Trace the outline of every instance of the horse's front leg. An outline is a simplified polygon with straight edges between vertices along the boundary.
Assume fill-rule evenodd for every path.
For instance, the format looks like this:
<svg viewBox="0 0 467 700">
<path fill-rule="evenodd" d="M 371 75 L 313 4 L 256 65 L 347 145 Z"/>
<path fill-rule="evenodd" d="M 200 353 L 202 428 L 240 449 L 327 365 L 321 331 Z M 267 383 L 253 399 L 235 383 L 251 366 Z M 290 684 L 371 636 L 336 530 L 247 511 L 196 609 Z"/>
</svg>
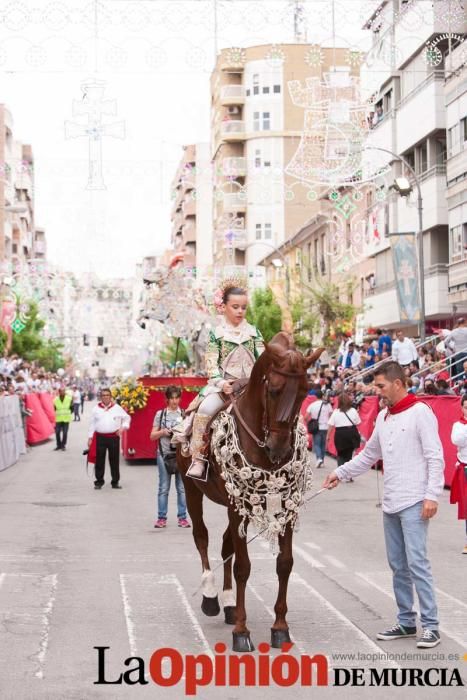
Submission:
<svg viewBox="0 0 467 700">
<path fill-rule="evenodd" d="M 245 591 L 248 579 L 250 575 L 251 566 L 247 548 L 246 539 L 239 536 L 238 529 L 241 519 L 231 506 L 229 509 L 229 521 L 235 557 L 233 569 L 236 585 L 236 605 L 235 626 L 233 630 L 233 651 L 238 652 L 249 652 L 255 650 L 250 638 L 250 633 L 246 625 Z"/>
<path fill-rule="evenodd" d="M 224 564 L 224 578 L 222 598 L 225 620 L 225 624 L 235 625 L 235 608 L 236 602 L 234 593 L 232 589 L 232 561 L 234 551 L 230 526 L 229 524 L 224 533 L 221 553 Z"/>
<path fill-rule="evenodd" d="M 279 538 L 280 553 L 278 554 L 276 562 L 276 571 L 279 583 L 278 590 L 278 594 L 274 608 L 276 616 L 275 621 L 271 629 L 271 646 L 277 648 L 281 648 L 283 643 L 290 642 L 289 629 L 286 621 L 287 607 L 287 593 L 288 583 L 293 564 L 292 543 L 293 531 L 291 525 L 287 524 L 284 535 Z"/>
</svg>

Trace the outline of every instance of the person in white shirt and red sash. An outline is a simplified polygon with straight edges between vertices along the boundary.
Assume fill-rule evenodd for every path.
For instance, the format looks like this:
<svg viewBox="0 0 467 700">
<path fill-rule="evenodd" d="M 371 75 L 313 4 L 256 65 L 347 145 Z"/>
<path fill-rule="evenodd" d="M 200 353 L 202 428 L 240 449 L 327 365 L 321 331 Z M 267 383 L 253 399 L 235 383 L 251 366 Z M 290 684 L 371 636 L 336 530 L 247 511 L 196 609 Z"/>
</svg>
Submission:
<svg viewBox="0 0 467 700">
<path fill-rule="evenodd" d="M 109 455 L 112 488 L 121 489 L 119 482 L 120 478 L 119 464 L 120 444 L 120 438 L 123 431 L 129 428 L 131 419 L 121 406 L 113 402 L 110 389 L 104 387 L 100 393 L 101 401 L 92 411 L 88 435 L 88 445 L 89 449 L 88 462 L 95 462 L 95 476 L 94 489 L 101 489 L 104 484 L 105 462 L 107 450 Z"/>
<path fill-rule="evenodd" d="M 461 418 L 453 424 L 451 436 L 451 441 L 457 448 L 457 461 L 455 474 L 451 485 L 450 500 L 450 504 L 458 504 L 458 520 L 465 520 L 466 532 L 466 542 L 463 550 L 463 554 L 467 554 L 467 394 L 463 394 L 461 401 Z"/>
<path fill-rule="evenodd" d="M 431 408 L 407 392 L 405 372 L 397 362 L 388 362 L 375 372 L 375 387 L 387 408 L 379 412 L 374 430 L 364 449 L 355 457 L 332 472 L 322 484 L 327 488 L 334 488 L 340 483 L 367 471 L 381 458 L 384 464 L 383 524 L 388 561 L 393 573 L 393 587 L 398 610 L 398 623 L 388 630 L 377 634 L 377 640 L 391 640 L 417 636 L 416 613 L 414 609 L 414 584 L 419 601 L 422 633 L 417 642 L 418 648 L 430 648 L 440 643 L 438 614 L 431 566 L 427 556 L 427 538 L 429 521 L 437 512 L 439 497 L 444 489 L 444 461 L 437 420 Z"/>
</svg>

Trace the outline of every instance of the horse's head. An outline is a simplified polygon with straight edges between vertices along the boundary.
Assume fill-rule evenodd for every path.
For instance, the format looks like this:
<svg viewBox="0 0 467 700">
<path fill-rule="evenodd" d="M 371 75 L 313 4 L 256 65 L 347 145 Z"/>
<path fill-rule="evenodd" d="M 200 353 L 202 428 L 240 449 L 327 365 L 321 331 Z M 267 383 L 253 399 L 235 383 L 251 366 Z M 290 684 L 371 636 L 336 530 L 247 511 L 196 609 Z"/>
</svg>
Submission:
<svg viewBox="0 0 467 700">
<path fill-rule="evenodd" d="M 269 460 L 273 463 L 280 463 L 290 458 L 293 450 L 293 430 L 303 401 L 308 391 L 307 370 L 318 358 L 325 348 L 319 349 L 311 355 L 305 356 L 295 348 L 289 336 L 282 332 L 275 335 L 271 342 L 266 345 L 265 351 L 261 358 L 262 362 L 264 389 L 262 393 L 264 416 L 264 426 L 266 435 L 265 448 Z"/>
</svg>

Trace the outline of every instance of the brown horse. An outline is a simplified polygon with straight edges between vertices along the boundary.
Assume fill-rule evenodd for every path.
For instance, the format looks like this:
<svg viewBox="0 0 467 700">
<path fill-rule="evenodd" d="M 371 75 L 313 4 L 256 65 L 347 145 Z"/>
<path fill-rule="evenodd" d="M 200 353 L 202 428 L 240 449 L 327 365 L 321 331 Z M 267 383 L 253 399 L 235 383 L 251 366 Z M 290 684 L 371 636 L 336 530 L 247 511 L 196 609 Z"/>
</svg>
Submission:
<svg viewBox="0 0 467 700">
<path fill-rule="evenodd" d="M 273 338 L 255 364 L 247 387 L 237 400 L 233 401 L 233 414 L 242 455 L 249 464 L 273 474 L 289 461 L 294 451 L 295 437 L 300 408 L 308 389 L 307 370 L 319 357 L 323 349 L 318 350 L 310 356 L 304 356 L 292 346 L 288 335 L 282 332 Z M 193 537 L 202 561 L 203 613 L 216 616 L 220 611 L 216 588 L 208 557 L 208 531 L 203 519 L 203 496 L 228 508 L 229 523 L 224 533 L 221 553 L 224 565 L 223 604 L 226 624 L 235 624 L 233 631 L 233 650 L 239 652 L 254 650 L 246 624 L 245 591 L 251 568 L 247 549 L 246 526 L 248 520 L 243 524 L 245 536 L 240 536 L 239 527 L 242 523 L 241 513 L 229 497 L 225 480 L 221 475 L 221 469 L 211 449 L 209 456 L 209 477 L 206 483 L 185 476 L 191 459 L 183 457 L 179 448 L 177 455 L 179 469 L 183 476 L 188 510 L 193 523 Z M 292 549 L 293 525 L 288 521 L 278 540 L 280 551 L 277 556 L 276 567 L 279 585 L 275 609 L 276 618 L 271 630 L 271 646 L 279 648 L 290 639 L 286 618 L 287 608 L 287 586 L 293 564 Z M 234 554 L 233 570 L 236 583 L 236 598 L 232 590 L 232 558 Z"/>
</svg>

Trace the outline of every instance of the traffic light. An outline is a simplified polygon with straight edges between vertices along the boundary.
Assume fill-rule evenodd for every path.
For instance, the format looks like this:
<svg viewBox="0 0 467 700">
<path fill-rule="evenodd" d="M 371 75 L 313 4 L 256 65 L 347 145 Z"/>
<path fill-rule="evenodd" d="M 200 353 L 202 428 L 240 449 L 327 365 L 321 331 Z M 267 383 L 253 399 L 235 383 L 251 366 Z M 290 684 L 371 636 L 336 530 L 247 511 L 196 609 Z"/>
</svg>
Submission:
<svg viewBox="0 0 467 700">
<path fill-rule="evenodd" d="M 97 345 L 99 346 L 103 346 L 104 344 L 104 337 L 102 336 L 98 336 L 97 339 Z"/>
<path fill-rule="evenodd" d="M 89 336 L 88 334 L 83 334 L 83 344 L 84 346 L 88 346 L 90 345 Z"/>
<path fill-rule="evenodd" d="M 104 354 L 108 354 L 108 347 L 104 347 Z"/>
</svg>

